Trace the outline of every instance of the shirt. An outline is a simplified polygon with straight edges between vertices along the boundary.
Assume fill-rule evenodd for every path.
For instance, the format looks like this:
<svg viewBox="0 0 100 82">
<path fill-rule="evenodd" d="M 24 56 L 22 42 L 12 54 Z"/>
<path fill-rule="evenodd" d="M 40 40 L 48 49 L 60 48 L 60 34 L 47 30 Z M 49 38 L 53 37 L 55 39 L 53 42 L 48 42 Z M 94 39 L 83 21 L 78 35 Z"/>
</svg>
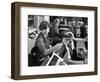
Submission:
<svg viewBox="0 0 100 82">
<path fill-rule="evenodd" d="M 45 50 L 48 49 L 49 49 L 49 41 L 47 37 L 46 38 L 42 32 L 38 35 L 38 36 L 36 40 L 35 46 L 39 49 L 36 50 L 36 54 L 38 58 L 39 59 L 43 59 L 45 56 Z"/>
</svg>

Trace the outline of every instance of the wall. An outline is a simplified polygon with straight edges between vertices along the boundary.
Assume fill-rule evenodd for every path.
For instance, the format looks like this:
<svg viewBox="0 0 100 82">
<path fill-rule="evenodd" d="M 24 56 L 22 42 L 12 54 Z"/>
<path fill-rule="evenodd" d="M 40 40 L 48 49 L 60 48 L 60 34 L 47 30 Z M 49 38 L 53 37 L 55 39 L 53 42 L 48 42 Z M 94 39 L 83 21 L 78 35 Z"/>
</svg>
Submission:
<svg viewBox="0 0 100 82">
<path fill-rule="evenodd" d="M 0 82 L 15 82 L 15 80 L 10 79 L 11 61 L 10 62 L 11 58 L 11 2 L 14 2 L 15 0 L 1 0 L 0 5 L 0 11 L 1 9 L 0 14 Z M 98 18 L 100 18 L 100 0 L 16 0 L 17 1 L 33 2 L 41 3 L 45 3 L 60 4 L 76 5 L 81 5 L 94 6 L 98 6 L 98 10 L 99 10 L 98 14 Z M 100 78 L 100 72 L 99 70 L 99 75 L 95 76 L 96 75 L 92 76 L 87 76 L 71 77 L 56 78 L 48 79 L 42 79 L 32 80 L 28 80 L 30 82 L 34 82 L 32 81 L 39 82 L 50 82 L 52 81 L 67 82 L 65 81 L 70 82 L 74 82 L 72 81 L 81 82 L 79 81 L 83 82 L 87 81 L 87 82 L 91 81 L 100 82 L 99 80 Z M 98 35 L 100 35 L 100 28 L 98 28 Z M 98 55 L 98 60 L 100 57 L 100 51 L 98 50 L 99 52 L 98 53 L 99 57 Z M 100 48 L 99 44 L 100 46 L 100 44 L 98 43 L 98 49 Z M 22 82 L 27 82 L 27 80 L 22 80 L 24 81 Z M 100 40 L 100 38 L 98 38 L 98 42 L 99 42 Z M 98 22 L 100 22 L 100 19 L 98 19 Z M 100 68 L 100 63 L 98 67 Z M 98 61 L 99 63 L 100 61 L 100 60 Z M 99 24 L 98 27 L 100 26 Z"/>
</svg>

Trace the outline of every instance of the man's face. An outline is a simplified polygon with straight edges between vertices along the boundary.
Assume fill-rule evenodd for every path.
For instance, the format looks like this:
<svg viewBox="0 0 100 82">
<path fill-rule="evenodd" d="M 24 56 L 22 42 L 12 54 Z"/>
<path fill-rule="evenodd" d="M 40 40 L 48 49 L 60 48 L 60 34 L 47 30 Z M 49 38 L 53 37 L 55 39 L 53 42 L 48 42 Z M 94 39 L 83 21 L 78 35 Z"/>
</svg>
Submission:
<svg viewBox="0 0 100 82">
<path fill-rule="evenodd" d="M 72 23 L 73 25 L 72 21 L 68 21 L 68 26 L 71 27 L 72 27 Z"/>
<path fill-rule="evenodd" d="M 54 25 L 57 27 L 59 27 L 60 22 L 59 21 Z"/>
<path fill-rule="evenodd" d="M 76 26 L 76 22 L 74 20 L 72 24 L 74 25 L 72 26 Z"/>
</svg>

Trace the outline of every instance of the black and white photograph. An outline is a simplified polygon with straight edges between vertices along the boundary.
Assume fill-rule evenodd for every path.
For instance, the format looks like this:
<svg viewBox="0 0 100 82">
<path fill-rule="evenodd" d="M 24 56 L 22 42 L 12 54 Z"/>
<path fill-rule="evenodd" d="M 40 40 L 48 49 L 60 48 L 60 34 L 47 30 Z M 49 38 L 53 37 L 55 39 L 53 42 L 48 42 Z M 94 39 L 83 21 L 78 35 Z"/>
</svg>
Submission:
<svg viewBox="0 0 100 82">
<path fill-rule="evenodd" d="M 28 17 L 28 21 L 27 19 L 28 25 L 28 59 L 28 65 L 29 67 L 36 66 L 54 66 L 71 65 L 75 65 L 88 64 L 88 17 L 64 16 L 57 16 L 39 15 L 35 15 L 29 14 Z"/>
<path fill-rule="evenodd" d="M 31 79 L 40 78 L 59 77 L 75 76 L 92 75 L 96 75 L 97 73 L 97 7 L 80 6 L 68 5 L 47 4 L 31 3 L 26 3 L 16 2 L 12 4 L 12 57 L 11 55 L 12 63 L 12 78 L 17 79 Z"/>
</svg>

